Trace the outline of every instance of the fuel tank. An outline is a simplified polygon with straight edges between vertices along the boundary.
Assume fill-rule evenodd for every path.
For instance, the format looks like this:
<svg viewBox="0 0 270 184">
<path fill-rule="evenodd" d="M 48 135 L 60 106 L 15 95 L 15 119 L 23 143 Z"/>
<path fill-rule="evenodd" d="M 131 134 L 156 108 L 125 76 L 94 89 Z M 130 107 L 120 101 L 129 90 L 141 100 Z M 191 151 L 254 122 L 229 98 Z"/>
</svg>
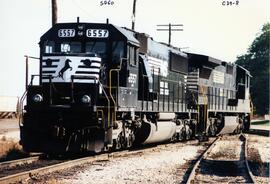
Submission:
<svg viewBox="0 0 270 184">
<path fill-rule="evenodd" d="M 153 123 L 146 122 L 149 123 L 150 129 L 148 138 L 143 142 L 143 144 L 147 144 L 159 142 L 163 142 L 167 140 L 171 139 L 171 137 L 175 134 L 176 130 L 176 125 L 174 122 L 170 121 L 159 121 L 155 124 Z"/>
<path fill-rule="evenodd" d="M 136 135 L 136 142 L 140 142 L 142 144 L 148 144 L 152 143 L 163 142 L 169 140 L 175 134 L 176 130 L 176 125 L 174 122 L 170 121 L 159 121 L 155 123 L 152 123 L 147 121 L 143 121 L 142 123 L 142 127 L 141 128 Z"/>
</svg>

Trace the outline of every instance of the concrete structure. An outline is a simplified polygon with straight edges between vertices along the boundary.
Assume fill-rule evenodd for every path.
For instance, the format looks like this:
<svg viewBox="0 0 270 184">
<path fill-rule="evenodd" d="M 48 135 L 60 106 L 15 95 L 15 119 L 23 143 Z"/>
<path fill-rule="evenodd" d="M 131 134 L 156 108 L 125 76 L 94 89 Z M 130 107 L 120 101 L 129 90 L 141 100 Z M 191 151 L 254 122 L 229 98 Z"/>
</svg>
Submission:
<svg viewBox="0 0 270 184">
<path fill-rule="evenodd" d="M 17 112 L 18 108 L 19 97 L 13 96 L 0 96 L 0 119 L 3 118 L 10 118 L 15 117 L 17 116 Z"/>
</svg>

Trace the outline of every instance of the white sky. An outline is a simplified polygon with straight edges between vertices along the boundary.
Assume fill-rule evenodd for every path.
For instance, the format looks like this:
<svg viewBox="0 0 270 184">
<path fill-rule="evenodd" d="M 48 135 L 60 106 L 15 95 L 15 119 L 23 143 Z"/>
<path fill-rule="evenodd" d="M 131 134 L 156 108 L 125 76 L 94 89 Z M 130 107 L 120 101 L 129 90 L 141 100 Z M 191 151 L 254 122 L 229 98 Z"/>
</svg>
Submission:
<svg viewBox="0 0 270 184">
<path fill-rule="evenodd" d="M 187 51 L 199 53 L 211 56 L 229 62 L 234 62 L 237 56 L 245 53 L 247 49 L 261 29 L 263 24 L 270 21 L 270 0 L 238 0 L 240 5 L 226 6 L 221 5 L 224 0 L 137 0 L 136 19 L 135 29 L 140 32 L 144 32 L 152 36 L 155 40 L 168 43 L 168 33 L 163 31 L 161 32 L 156 31 L 158 24 L 183 24 L 184 31 L 172 33 L 172 45 L 179 47 L 188 47 Z M 48 30 L 51 26 L 51 0 L 0 0 L 0 52 L 1 56 L 0 65 L 0 96 L 21 96 L 24 91 L 25 78 L 25 60 L 24 55 L 29 55 L 39 57 L 39 48 L 38 44 L 40 36 Z M 75 22 L 78 15 L 81 22 L 105 22 L 108 17 L 110 22 L 119 26 L 131 27 L 132 5 L 134 0 L 114 0 L 114 6 L 100 6 L 100 0 L 58 0 L 58 22 Z M 30 72 L 36 74 L 38 66 L 35 60 L 30 60 Z M 230 0 L 234 2 L 237 0 Z"/>
</svg>

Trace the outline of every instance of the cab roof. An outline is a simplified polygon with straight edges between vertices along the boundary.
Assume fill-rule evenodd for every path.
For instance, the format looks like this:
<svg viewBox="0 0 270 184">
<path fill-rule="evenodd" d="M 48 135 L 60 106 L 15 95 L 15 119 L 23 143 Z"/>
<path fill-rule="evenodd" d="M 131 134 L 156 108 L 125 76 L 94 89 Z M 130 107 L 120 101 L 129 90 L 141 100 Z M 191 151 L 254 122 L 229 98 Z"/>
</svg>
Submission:
<svg viewBox="0 0 270 184">
<path fill-rule="evenodd" d="M 100 23 L 90 23 L 76 22 L 74 23 L 58 23 L 49 29 L 46 33 L 42 35 L 40 39 L 40 43 L 41 43 L 48 40 L 57 41 L 61 41 L 59 40 L 66 41 L 79 41 L 91 39 L 97 39 L 95 38 L 88 38 L 86 35 L 86 30 L 89 29 L 107 29 L 109 32 L 109 39 L 114 40 L 124 40 L 131 44 L 136 46 L 139 47 L 140 45 L 139 41 L 135 38 L 134 33 L 130 32 L 123 28 L 116 26 L 112 24 Z M 61 29 L 75 29 L 76 33 L 74 37 L 59 37 L 58 34 L 58 30 Z M 78 35 L 78 31 L 83 33 L 82 35 Z M 103 39 L 105 38 L 100 38 Z"/>
</svg>

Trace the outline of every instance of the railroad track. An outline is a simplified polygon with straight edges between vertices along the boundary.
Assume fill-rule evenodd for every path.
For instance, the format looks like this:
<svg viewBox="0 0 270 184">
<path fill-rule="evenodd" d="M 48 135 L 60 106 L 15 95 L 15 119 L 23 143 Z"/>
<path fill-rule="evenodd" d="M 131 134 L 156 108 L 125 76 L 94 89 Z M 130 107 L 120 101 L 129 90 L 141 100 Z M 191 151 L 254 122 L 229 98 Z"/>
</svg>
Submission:
<svg viewBox="0 0 270 184">
<path fill-rule="evenodd" d="M 8 161 L 0 162 L 0 169 L 4 167 L 12 167 L 24 164 L 30 163 L 36 161 L 41 157 L 39 156 L 32 156 L 34 157 L 22 158 L 24 159 L 19 159 Z"/>
<path fill-rule="evenodd" d="M 12 181 L 7 180 L 6 182 L 5 178 L 7 179 L 11 176 L 19 174 L 17 173 L 25 172 L 36 169 L 42 167 L 52 165 L 58 163 L 63 162 L 63 160 L 51 160 L 47 159 L 44 155 L 38 155 L 40 156 L 35 156 L 26 158 L 9 161 L 3 162 L 0 163 L 0 183 L 12 183 Z"/>
<path fill-rule="evenodd" d="M 114 158 L 131 156 L 132 155 L 139 155 L 143 154 L 147 152 L 157 151 L 159 150 L 166 149 L 167 144 L 161 144 L 163 145 L 159 145 L 152 147 L 146 147 L 136 150 L 126 150 L 110 153 L 105 153 L 97 155 L 80 158 L 72 160 L 65 161 L 47 166 L 43 166 L 33 169 L 28 170 L 13 174 L 4 177 L 0 177 L 0 184 L 5 183 L 16 183 L 20 182 L 27 181 L 30 179 L 34 179 L 41 175 L 43 175 L 57 171 L 67 169 L 72 167 L 79 166 L 85 164 L 94 164 L 97 162 L 109 161 Z M 185 144 L 177 143 L 175 143 L 180 145 L 178 146 L 182 146 Z"/>
<path fill-rule="evenodd" d="M 163 144 L 153 147 L 141 148 L 137 150 L 127 150 L 110 153 L 105 153 L 93 156 L 86 157 L 72 160 L 61 160 L 56 163 L 53 163 L 50 165 L 45 166 L 41 164 L 35 168 L 27 170 L 23 170 L 20 172 L 12 174 L 9 174 L 3 177 L 0 175 L 0 184 L 5 183 L 16 183 L 24 181 L 27 181 L 32 178 L 33 179 L 37 178 L 40 175 L 44 175 L 55 171 L 67 169 L 75 166 L 79 166 L 85 164 L 93 164 L 97 162 L 104 161 L 109 161 L 114 158 L 140 154 L 147 152 L 156 151 L 164 149 L 169 145 L 167 144 Z M 217 137 L 202 154 L 201 156 L 195 164 L 188 178 L 185 183 L 196 183 L 196 174 L 198 173 L 200 165 L 203 159 L 204 161 L 210 153 L 213 148 L 222 137 Z M 35 162 L 40 159 L 37 157 L 30 158 L 22 159 L 16 161 L 12 161 L 0 163 L 0 172 L 1 174 L 1 168 L 5 166 L 10 168 L 20 165 L 25 165 L 30 164 Z M 243 146 L 244 153 L 243 157 L 247 166 L 247 169 L 251 179 L 246 180 L 251 183 L 255 180 L 248 166 L 247 157 L 247 146 L 246 139 L 244 139 Z M 176 145 L 186 145 L 186 143 L 176 143 Z M 196 142 L 195 140 L 189 141 L 192 145 Z M 45 160 L 46 163 L 49 160 Z M 169 143 L 172 144 L 174 143 Z"/>
<path fill-rule="evenodd" d="M 199 175 L 202 171 L 204 174 L 204 178 L 206 174 L 210 175 L 214 174 L 206 171 L 208 166 L 209 167 L 211 168 L 210 171 L 212 170 L 214 166 L 213 165 L 218 162 L 219 162 L 219 166 L 225 167 L 229 167 L 229 168 L 223 168 L 223 172 L 222 180 L 215 181 L 218 183 L 219 182 L 233 183 L 238 182 L 235 175 L 235 180 L 230 179 L 226 178 L 226 172 L 230 171 L 231 168 L 229 163 L 228 165 L 228 161 L 210 161 L 210 163 L 206 163 L 204 162 L 209 162 L 207 158 L 208 158 L 211 152 L 218 142 L 222 140 L 223 138 L 222 136 L 218 136 L 207 149 L 203 152 L 194 165 L 185 183 L 189 184 L 205 182 L 211 182 L 215 182 L 212 177 L 213 176 L 209 176 L 209 181 L 207 179 L 205 180 L 197 179 L 197 175 Z M 250 183 L 255 183 L 255 180 L 253 175 L 250 169 L 247 159 L 247 141 L 246 137 L 242 134 L 239 137 L 240 141 L 242 141 L 239 161 L 236 161 L 242 166 L 238 167 L 241 168 L 241 172 L 238 171 L 242 178 L 243 179 L 239 182 Z"/>
</svg>

